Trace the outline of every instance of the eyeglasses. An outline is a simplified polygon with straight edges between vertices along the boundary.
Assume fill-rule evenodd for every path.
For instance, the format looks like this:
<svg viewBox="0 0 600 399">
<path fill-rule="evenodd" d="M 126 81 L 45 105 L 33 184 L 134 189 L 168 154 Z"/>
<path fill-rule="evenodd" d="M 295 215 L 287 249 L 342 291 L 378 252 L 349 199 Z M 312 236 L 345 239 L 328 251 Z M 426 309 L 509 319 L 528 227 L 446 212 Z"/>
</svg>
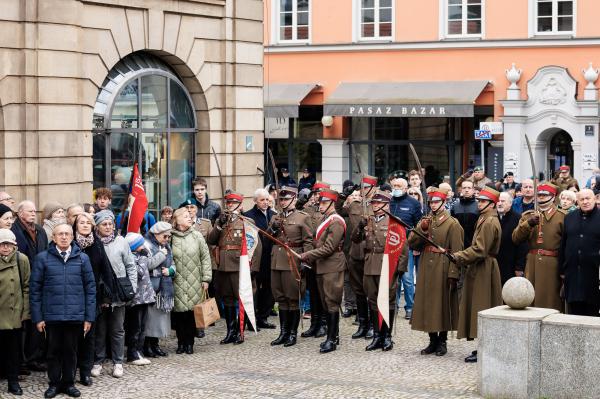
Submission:
<svg viewBox="0 0 600 399">
<path fill-rule="evenodd" d="M 415 192 L 409 192 L 408 194 L 412 196 L 419 196 L 419 193 Z"/>
</svg>

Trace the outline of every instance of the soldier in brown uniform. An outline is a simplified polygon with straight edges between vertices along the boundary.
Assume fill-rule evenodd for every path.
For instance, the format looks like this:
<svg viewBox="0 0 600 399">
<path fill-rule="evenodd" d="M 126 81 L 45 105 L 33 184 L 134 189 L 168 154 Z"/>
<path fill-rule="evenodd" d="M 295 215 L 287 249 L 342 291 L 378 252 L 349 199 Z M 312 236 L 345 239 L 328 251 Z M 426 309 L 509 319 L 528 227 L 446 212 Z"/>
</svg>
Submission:
<svg viewBox="0 0 600 399">
<path fill-rule="evenodd" d="M 430 339 L 429 345 L 421 351 L 422 356 L 434 353 L 438 356 L 444 356 L 447 352 L 447 332 L 456 330 L 458 323 L 458 293 L 456 287 L 459 276 L 459 269 L 444 253 L 434 246 L 428 244 L 416 234 L 410 234 L 408 241 L 411 248 L 422 252 L 421 257 L 411 325 L 412 329 L 427 332 Z M 428 189 L 428 201 L 432 216 L 423 218 L 414 229 L 424 235 L 443 248 L 453 253 L 463 250 L 463 242 L 464 232 L 458 220 L 452 217 L 445 207 L 448 189 L 432 187 Z"/>
<path fill-rule="evenodd" d="M 343 253 L 343 244 L 346 227 L 344 219 L 335 212 L 335 203 L 338 199 L 338 193 L 330 189 L 324 189 L 319 192 L 319 210 L 324 219 L 317 228 L 314 240 L 314 249 L 302 254 L 302 261 L 314 265 L 317 276 L 317 284 L 322 303 L 327 312 L 327 338 L 321 345 L 320 353 L 325 353 L 334 351 L 339 343 L 339 315 L 343 291 L 343 278 L 346 265 L 346 259 Z"/>
<path fill-rule="evenodd" d="M 305 280 L 298 260 L 288 253 L 284 247 L 274 242 L 271 259 L 271 287 L 274 299 L 279 305 L 280 334 L 270 345 L 282 345 L 286 347 L 295 345 L 300 318 L 299 302 L 305 293 Z M 297 188 L 283 186 L 279 193 L 279 201 L 281 208 L 281 213 L 273 217 L 270 227 L 271 233 L 278 239 L 286 244 L 289 248 L 297 253 L 312 250 L 312 230 L 310 224 L 310 218 L 306 212 L 295 209 Z"/>
<path fill-rule="evenodd" d="M 561 192 L 567 189 L 571 184 L 575 184 L 579 187 L 578 182 L 575 178 L 570 175 L 570 167 L 567 165 L 561 165 L 558 172 L 558 176 L 550 182 L 558 187 L 558 191 L 556 196 L 560 195 Z"/>
<path fill-rule="evenodd" d="M 316 273 L 314 269 L 305 270 L 306 286 L 309 292 L 310 300 L 310 327 L 300 335 L 304 338 L 309 337 L 319 338 L 326 335 L 326 312 L 323 311 L 322 303 L 317 284 Z M 323 189 L 329 189 L 331 185 L 317 180 L 313 186 L 308 201 L 304 204 L 300 204 L 300 200 L 297 201 L 296 207 L 301 210 L 305 211 L 309 215 L 309 219 L 311 230 L 313 237 L 317 228 L 321 222 L 323 216 L 319 211 L 318 192 Z"/>
<path fill-rule="evenodd" d="M 239 295 L 239 276 L 241 245 L 244 223 L 240 215 L 242 208 L 243 195 L 231 191 L 225 197 L 225 205 L 226 211 L 221 214 L 217 220 L 215 226 L 208 235 L 208 244 L 218 246 L 218 261 L 216 274 L 218 295 L 224 303 L 224 314 L 227 326 L 227 333 L 225 338 L 219 343 L 224 344 L 232 343 L 237 344 L 243 343 L 243 339 L 239 332 L 239 324 L 235 305 Z M 261 242 L 259 237 L 251 264 L 251 272 L 258 272 L 260 267 Z"/>
<path fill-rule="evenodd" d="M 459 311 L 458 338 L 473 339 L 477 337 L 477 312 L 497 306 L 502 305 L 500 272 L 496 258 L 501 242 L 501 228 L 496 209 L 496 204 L 499 198 L 499 192 L 492 188 L 486 186 L 479 192 L 478 201 L 479 217 L 477 222 L 473 239 L 470 247 L 451 255 L 457 265 L 466 267 Z M 477 362 L 477 351 L 473 351 L 471 355 L 465 358 L 465 362 Z"/>
<path fill-rule="evenodd" d="M 384 322 L 380 331 L 379 325 L 377 300 L 384 253 L 389 223 L 389 217 L 383 210 L 389 211 L 390 194 L 384 191 L 376 191 L 372 197 L 371 204 L 373 214 L 365 219 L 361 219 L 353 233 L 353 241 L 356 243 L 365 242 L 364 249 L 365 254 L 363 282 L 364 288 L 372 314 L 371 321 L 374 332 L 372 341 L 366 348 L 367 352 L 377 349 L 388 351 L 393 348 L 392 333 L 396 302 L 396 293 L 398 281 L 402 274 L 407 271 L 408 261 L 408 243 L 404 242 L 394 275 L 390 280 L 389 293 L 389 326 Z"/>
<path fill-rule="evenodd" d="M 558 192 L 558 187 L 550 183 L 543 183 L 538 186 L 538 195 L 539 213 L 533 210 L 523 213 L 518 226 L 512 233 L 513 242 L 517 244 L 528 241 L 529 249 L 525 271 L 525 277 L 533 284 L 535 291 L 535 297 L 533 306 L 554 309 L 564 311 L 563 302 L 560 297 L 561 280 L 559 269 L 559 250 L 564 228 L 565 211 L 558 209 L 554 202 L 556 196 Z"/>
<path fill-rule="evenodd" d="M 348 271 L 350 284 L 356 296 L 357 317 L 359 324 L 358 330 L 352 336 L 353 339 L 361 338 L 366 336 L 369 330 L 370 325 L 369 320 L 369 306 L 367 300 L 367 296 L 363 287 L 364 266 L 365 258 L 364 248 L 365 244 L 363 240 L 356 242 L 352 240 L 348 256 Z M 350 190 L 356 187 L 350 187 L 345 191 L 336 205 L 336 211 L 343 217 L 348 217 L 348 232 L 352 233 L 361 221 L 373 213 L 370 207 L 363 209 L 363 201 L 369 201 L 373 196 L 377 182 L 377 178 L 373 176 L 364 176 L 361 180 L 360 194 L 363 200 L 359 201 L 343 202 L 351 194 Z"/>
</svg>

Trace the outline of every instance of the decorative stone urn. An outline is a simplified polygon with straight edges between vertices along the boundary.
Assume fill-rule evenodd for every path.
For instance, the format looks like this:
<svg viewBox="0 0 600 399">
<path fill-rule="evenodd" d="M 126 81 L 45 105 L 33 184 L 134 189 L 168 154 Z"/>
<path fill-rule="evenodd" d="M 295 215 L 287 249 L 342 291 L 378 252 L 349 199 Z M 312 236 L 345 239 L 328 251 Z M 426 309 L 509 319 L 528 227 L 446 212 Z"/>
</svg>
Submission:
<svg viewBox="0 0 600 399">
<path fill-rule="evenodd" d="M 593 63 L 589 61 L 589 65 L 587 69 L 582 70 L 584 77 L 588 83 L 586 87 L 584 88 L 589 89 L 596 89 L 595 84 L 595 82 L 598 78 L 600 74 L 598 69 L 594 69 L 593 67 Z"/>
<path fill-rule="evenodd" d="M 522 70 L 516 68 L 516 64 L 512 62 L 512 68 L 510 69 L 505 70 L 506 77 L 507 79 L 511 84 L 508 89 L 518 89 L 518 88 L 517 84 L 521 77 Z"/>
</svg>

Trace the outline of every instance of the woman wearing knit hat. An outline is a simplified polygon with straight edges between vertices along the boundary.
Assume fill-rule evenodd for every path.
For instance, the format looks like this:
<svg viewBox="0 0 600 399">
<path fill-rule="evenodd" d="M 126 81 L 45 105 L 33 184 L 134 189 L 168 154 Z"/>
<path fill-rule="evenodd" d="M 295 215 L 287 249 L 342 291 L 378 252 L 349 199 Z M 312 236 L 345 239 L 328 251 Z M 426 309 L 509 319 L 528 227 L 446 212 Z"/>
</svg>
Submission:
<svg viewBox="0 0 600 399">
<path fill-rule="evenodd" d="M 48 238 L 48 242 L 52 242 L 52 231 L 55 226 L 62 223 L 66 223 L 66 214 L 65 210 L 63 206 L 57 202 L 49 202 L 44 206 L 43 213 L 43 227 L 45 231 Z"/>
<path fill-rule="evenodd" d="M 10 230 L 15 220 L 14 214 L 11 209 L 7 206 L 3 204 L 0 204 L 0 228 L 3 229 L 8 229 Z"/>
</svg>

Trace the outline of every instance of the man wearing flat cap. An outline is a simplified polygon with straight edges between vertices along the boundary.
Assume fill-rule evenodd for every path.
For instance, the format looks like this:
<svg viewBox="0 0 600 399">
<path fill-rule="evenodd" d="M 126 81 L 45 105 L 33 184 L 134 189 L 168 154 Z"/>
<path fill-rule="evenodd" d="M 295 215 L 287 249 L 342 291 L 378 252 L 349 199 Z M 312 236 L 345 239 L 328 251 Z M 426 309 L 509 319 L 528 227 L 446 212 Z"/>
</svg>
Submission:
<svg viewBox="0 0 600 399">
<path fill-rule="evenodd" d="M 496 209 L 496 204 L 499 199 L 499 192 L 493 188 L 486 186 L 480 192 L 477 198 L 478 202 L 479 215 L 471 245 L 467 248 L 451 255 L 457 265 L 466 268 L 459 310 L 458 338 L 466 338 L 470 340 L 477 337 L 477 315 L 479 311 L 485 310 L 502 304 L 500 270 L 496 259 L 501 241 L 501 228 Z M 471 355 L 465 358 L 465 362 L 477 362 L 477 351 L 473 351 Z"/>
<path fill-rule="evenodd" d="M 535 291 L 535 298 L 532 306 L 555 309 L 564 312 L 563 300 L 559 297 L 562 283 L 559 270 L 559 251 L 564 228 L 564 221 L 566 212 L 556 206 L 555 201 L 559 188 L 552 183 L 542 182 L 538 187 L 538 199 L 539 213 L 534 210 L 527 211 L 522 214 L 519 224 L 512 234 L 512 239 L 516 245 L 527 241 L 529 249 L 525 270 L 525 277 L 533 284 Z"/>
<path fill-rule="evenodd" d="M 450 262 L 447 256 L 438 248 L 427 243 L 418 234 L 411 234 L 408 238 L 409 247 L 421 251 L 420 267 L 411 325 L 412 329 L 427 332 L 430 340 L 428 346 L 421 351 L 422 355 L 435 354 L 440 357 L 447 353 L 447 332 L 456 330 L 458 323 L 458 296 L 457 283 L 459 276 L 459 270 L 456 264 Z M 463 249 L 463 238 L 464 232 L 458 220 L 451 216 L 445 208 L 448 192 L 447 188 L 439 187 L 430 187 L 427 191 L 427 198 L 431 216 L 423 218 L 416 227 L 416 231 L 430 238 L 434 243 L 447 250 L 455 253 Z"/>
<path fill-rule="evenodd" d="M 306 285 L 303 271 L 299 261 L 284 247 L 275 242 L 272 247 L 271 260 L 271 287 L 274 300 L 279 303 L 280 334 L 270 345 L 295 346 L 300 318 L 300 301 L 304 296 Z M 284 186 L 280 190 L 279 200 L 282 212 L 272 218 L 269 229 L 272 234 L 280 241 L 286 244 L 289 249 L 297 253 L 301 253 L 312 249 L 312 231 L 309 214 L 295 208 L 297 188 Z"/>
</svg>

